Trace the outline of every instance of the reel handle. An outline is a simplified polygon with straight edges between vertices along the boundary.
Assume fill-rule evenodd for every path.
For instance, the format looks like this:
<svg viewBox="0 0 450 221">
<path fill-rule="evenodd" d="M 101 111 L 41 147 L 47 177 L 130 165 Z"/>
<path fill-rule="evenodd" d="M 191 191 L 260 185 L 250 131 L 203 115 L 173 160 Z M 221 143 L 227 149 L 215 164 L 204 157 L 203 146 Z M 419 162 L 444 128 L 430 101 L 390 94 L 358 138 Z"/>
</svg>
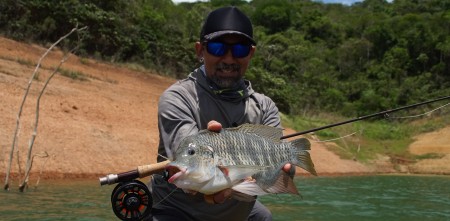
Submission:
<svg viewBox="0 0 450 221">
<path fill-rule="evenodd" d="M 137 178 L 141 178 L 146 177 L 150 175 L 164 171 L 164 170 L 166 166 L 171 161 L 167 160 L 165 161 L 153 164 L 138 166 L 137 169 L 117 174 L 110 174 L 104 177 L 100 177 L 99 179 L 101 187 L 103 185 L 109 184 L 107 185 L 109 185 L 117 183 L 122 182 L 133 180 Z"/>
</svg>

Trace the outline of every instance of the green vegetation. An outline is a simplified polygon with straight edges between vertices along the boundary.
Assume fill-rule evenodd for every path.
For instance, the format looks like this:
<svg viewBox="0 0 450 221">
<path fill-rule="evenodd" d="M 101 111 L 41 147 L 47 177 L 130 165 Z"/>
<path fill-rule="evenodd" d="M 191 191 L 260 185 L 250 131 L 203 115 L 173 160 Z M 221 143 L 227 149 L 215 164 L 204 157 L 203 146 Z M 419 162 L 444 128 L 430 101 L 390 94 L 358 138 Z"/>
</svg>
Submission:
<svg viewBox="0 0 450 221">
<path fill-rule="evenodd" d="M 31 60 L 18 58 L 17 61 L 18 63 L 26 66 L 36 66 L 36 64 L 32 61 Z"/>
<path fill-rule="evenodd" d="M 75 80 L 83 81 L 87 81 L 88 79 L 86 75 L 81 72 L 77 71 L 68 70 L 60 68 L 58 71 L 61 75 L 72 79 Z"/>
<path fill-rule="evenodd" d="M 251 17 L 254 23 L 258 50 L 247 76 L 252 81 L 255 88 L 273 98 L 283 113 L 297 115 L 305 112 L 334 112 L 348 117 L 366 114 L 450 94 L 450 0 L 411 1 L 407 0 L 396 0 L 390 3 L 384 0 L 369 0 L 349 6 L 337 4 L 325 4 L 308 0 L 254 0 L 249 2 L 242 0 L 213 0 L 205 2 L 175 4 L 168 0 L 113 0 L 109 1 L 91 0 L 33 0 L 27 1 L 5 0 L 0 2 L 0 32 L 4 35 L 21 40 L 46 43 L 55 41 L 76 26 L 88 26 L 88 30 L 81 36 L 71 36 L 62 46 L 68 48 L 77 42 L 79 37 L 83 37 L 80 54 L 115 62 L 135 63 L 163 74 L 179 78 L 186 76 L 191 70 L 199 65 L 195 58 L 193 45 L 198 39 L 202 20 L 212 9 L 226 5 L 237 5 Z"/>
<path fill-rule="evenodd" d="M 441 155 L 431 154 L 416 156 L 411 155 L 407 149 L 408 145 L 413 141 L 413 137 L 418 134 L 439 129 L 450 124 L 450 118 L 447 116 L 449 111 L 443 112 L 436 111 L 429 117 L 414 118 L 414 120 L 402 120 L 393 118 L 361 121 L 356 122 L 315 132 L 314 135 L 318 137 L 321 141 L 333 140 L 338 146 L 330 146 L 329 149 L 335 152 L 344 158 L 366 162 L 374 159 L 380 154 L 407 160 L 412 160 L 436 158 L 442 157 Z M 335 116 L 322 114 L 319 116 L 299 116 L 291 117 L 283 115 L 283 126 L 290 127 L 297 131 L 304 131 L 334 123 L 345 121 L 341 116 Z"/>
<path fill-rule="evenodd" d="M 308 129 L 347 119 L 435 98 L 450 95 L 450 0 L 429 0 L 425 1 L 395 0 L 391 3 L 384 0 L 368 0 L 349 6 L 337 4 L 325 4 L 308 0 L 212 0 L 208 2 L 184 3 L 176 5 L 169 0 L 69 0 L 31 0 L 27 1 L 3 0 L 0 4 L 0 34 L 23 41 L 39 42 L 44 45 L 57 40 L 76 26 L 88 26 L 88 30 L 80 36 L 72 36 L 63 43 L 63 48 L 70 48 L 82 37 L 80 56 L 98 58 L 114 62 L 129 63 L 138 68 L 151 69 L 161 74 L 182 78 L 199 65 L 194 53 L 194 43 L 198 40 L 202 20 L 212 9 L 227 5 L 236 5 L 248 14 L 254 23 L 255 38 L 258 43 L 256 54 L 246 75 L 255 89 L 271 97 L 283 113 L 291 117 L 291 126 L 297 130 Z M 419 122 L 400 120 L 381 120 L 367 121 L 317 132 L 325 140 L 356 132 L 354 136 L 339 141 L 342 153 L 350 158 L 365 160 L 372 158 L 376 152 L 394 155 L 407 156 L 404 148 L 414 134 L 433 130 L 450 123 L 442 117 L 441 121 L 428 118 Z M 423 113 L 442 104 L 433 104 L 403 112 L 403 116 Z M 66 73 L 67 75 L 78 79 L 79 73 Z"/>
</svg>

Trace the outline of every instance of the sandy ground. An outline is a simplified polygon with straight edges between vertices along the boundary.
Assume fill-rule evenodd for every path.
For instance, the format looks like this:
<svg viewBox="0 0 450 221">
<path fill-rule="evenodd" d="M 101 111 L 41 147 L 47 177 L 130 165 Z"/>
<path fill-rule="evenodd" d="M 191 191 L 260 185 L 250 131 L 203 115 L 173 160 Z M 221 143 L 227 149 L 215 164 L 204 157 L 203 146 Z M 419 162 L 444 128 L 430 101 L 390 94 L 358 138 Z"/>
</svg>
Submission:
<svg viewBox="0 0 450 221">
<path fill-rule="evenodd" d="M 156 113 L 159 95 L 176 80 L 149 73 L 132 70 L 85 58 L 81 59 L 73 55 L 63 64 L 62 69 L 80 74 L 87 80 L 76 80 L 57 74 L 49 83 L 40 101 L 38 130 L 32 153 L 35 157 L 32 172 L 35 177 L 42 171 L 41 177 L 50 178 L 83 177 L 92 177 L 131 170 L 140 165 L 154 163 L 156 159 L 158 137 Z M 0 177 L 3 182 L 16 125 L 16 118 L 28 84 L 39 58 L 44 54 L 46 48 L 14 41 L 0 37 Z M 27 152 L 35 123 L 37 98 L 44 85 L 45 81 L 59 63 L 63 53 L 57 50 L 44 59 L 37 78 L 33 81 L 21 117 L 19 133 L 12 171 L 16 174 L 24 171 Z M 350 160 L 342 160 L 326 148 L 324 144 L 312 141 L 312 157 L 319 175 L 352 174 L 359 174 L 383 172 L 395 172 L 388 159 L 382 159 L 373 165 L 366 165 Z M 431 152 L 442 153 L 444 157 L 436 160 L 426 160 L 407 167 L 415 172 L 438 173 L 450 174 L 450 127 L 443 130 L 417 137 L 417 142 L 412 145 L 411 151 L 416 154 Z M 293 130 L 286 130 L 286 134 L 291 134 Z M 45 158 L 40 158 L 45 154 L 49 155 Z"/>
<path fill-rule="evenodd" d="M 432 154 L 432 153 L 437 154 L 442 157 L 438 159 L 428 159 L 422 160 L 408 167 L 408 170 L 413 173 L 422 173 L 445 174 L 450 174 L 450 127 L 447 127 L 437 131 L 419 135 L 420 136 L 415 137 L 416 141 L 410 145 L 410 152 L 417 155 Z"/>
</svg>

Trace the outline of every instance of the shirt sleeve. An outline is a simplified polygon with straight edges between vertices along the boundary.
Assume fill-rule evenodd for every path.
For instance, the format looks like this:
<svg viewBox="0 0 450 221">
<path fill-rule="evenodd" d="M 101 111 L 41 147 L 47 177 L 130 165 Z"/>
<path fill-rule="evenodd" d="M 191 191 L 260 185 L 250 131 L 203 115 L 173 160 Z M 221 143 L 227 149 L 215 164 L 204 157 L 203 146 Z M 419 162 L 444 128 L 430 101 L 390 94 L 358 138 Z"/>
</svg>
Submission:
<svg viewBox="0 0 450 221">
<path fill-rule="evenodd" d="M 282 128 L 281 127 L 281 121 L 278 108 L 277 107 L 275 103 L 275 102 L 268 97 L 264 95 L 260 94 L 259 99 L 257 99 L 261 109 L 262 113 L 262 124 L 265 125 Z"/>
<path fill-rule="evenodd" d="M 172 160 L 177 147 L 183 138 L 190 135 L 198 133 L 199 129 L 193 113 L 194 110 L 192 98 L 188 94 L 183 87 L 175 85 L 164 92 L 161 96 L 158 105 L 158 124 L 160 136 L 159 153 L 164 155 Z"/>
</svg>

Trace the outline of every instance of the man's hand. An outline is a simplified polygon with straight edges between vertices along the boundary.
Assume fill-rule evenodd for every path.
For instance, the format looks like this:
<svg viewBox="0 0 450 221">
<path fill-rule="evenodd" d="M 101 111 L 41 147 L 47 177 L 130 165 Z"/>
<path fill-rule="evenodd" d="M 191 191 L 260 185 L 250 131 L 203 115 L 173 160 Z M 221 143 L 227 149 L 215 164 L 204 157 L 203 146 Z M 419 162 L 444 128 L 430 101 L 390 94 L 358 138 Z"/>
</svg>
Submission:
<svg viewBox="0 0 450 221">
<path fill-rule="evenodd" d="M 207 128 L 208 130 L 214 132 L 220 132 L 221 128 L 222 130 L 222 125 L 218 122 L 213 120 L 209 122 L 208 121 Z"/>
<path fill-rule="evenodd" d="M 282 169 L 283 171 L 289 174 L 291 173 L 291 171 L 292 165 L 289 163 L 288 163 L 284 165 Z"/>
<path fill-rule="evenodd" d="M 227 188 L 214 194 L 208 195 L 204 195 L 204 198 L 207 203 L 214 204 L 219 204 L 223 203 L 228 199 L 230 198 L 233 190 L 231 188 Z"/>
</svg>

